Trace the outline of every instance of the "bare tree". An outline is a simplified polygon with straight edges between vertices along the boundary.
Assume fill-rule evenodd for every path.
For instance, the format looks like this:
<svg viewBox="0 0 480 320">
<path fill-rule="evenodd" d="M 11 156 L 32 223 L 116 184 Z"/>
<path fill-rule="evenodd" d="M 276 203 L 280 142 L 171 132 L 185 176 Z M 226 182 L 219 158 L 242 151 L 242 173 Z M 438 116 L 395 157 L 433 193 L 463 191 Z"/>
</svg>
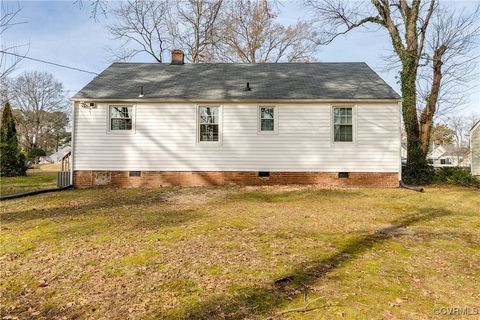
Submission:
<svg viewBox="0 0 480 320">
<path fill-rule="evenodd" d="M 12 105 L 17 110 L 17 121 L 22 137 L 22 142 L 25 148 L 29 148 L 42 145 L 41 138 L 51 129 L 49 125 L 51 118 L 50 113 L 55 112 L 66 112 L 68 104 L 64 93 L 63 84 L 55 79 L 52 74 L 35 71 L 33 72 L 26 72 L 11 80 L 8 89 L 8 97 Z"/>
<path fill-rule="evenodd" d="M 121 47 L 112 51 L 116 60 L 128 60 L 141 53 L 145 53 L 151 56 L 158 62 L 163 62 L 164 58 L 164 54 L 170 47 L 172 39 L 168 25 L 170 13 L 170 6 L 167 0 L 158 1 L 148 0 L 129 0 L 121 3 L 119 7 L 112 11 L 116 21 L 109 26 L 110 33 L 117 39 L 124 42 Z"/>
<path fill-rule="evenodd" d="M 284 26 L 277 21 L 278 9 L 276 2 L 264 0 L 237 0 L 228 2 L 223 13 L 222 25 L 219 31 L 220 39 L 217 48 L 217 59 L 222 61 L 250 63 L 275 62 L 295 62 L 313 60 L 317 49 L 316 33 L 312 31 L 311 25 L 304 21 L 299 21 L 293 26 Z"/>
<path fill-rule="evenodd" d="M 452 153 L 457 157 L 457 164 L 460 164 L 460 157 L 465 156 L 467 152 L 470 147 L 469 142 L 470 125 L 468 117 L 464 115 L 455 114 L 450 117 L 448 121 L 448 126 L 452 129 L 455 146 Z"/>
<path fill-rule="evenodd" d="M 170 27 L 172 34 L 172 40 L 174 48 L 179 48 L 185 51 L 187 60 L 193 63 L 206 62 L 210 62 L 214 59 L 212 55 L 214 47 L 218 41 L 219 17 L 223 2 L 223 0 L 185 0 L 177 2 L 176 10 L 172 12 Z"/>
<path fill-rule="evenodd" d="M 432 91 L 438 85 L 438 95 L 434 117 L 448 117 L 455 109 L 459 109 L 466 103 L 467 93 L 478 88 L 472 87 L 472 80 L 477 79 L 480 75 L 475 72 L 479 56 L 474 54 L 475 50 L 478 46 L 480 26 L 476 18 L 480 13 L 478 6 L 474 12 L 466 13 L 460 10 L 448 9 L 439 6 L 432 16 L 429 30 L 425 38 L 426 49 L 423 53 L 417 79 L 417 86 L 419 94 L 417 109 L 420 114 L 427 107 Z M 443 47 L 445 50 L 441 57 L 441 65 L 433 59 L 436 52 Z"/>
<path fill-rule="evenodd" d="M 468 139 L 467 137 L 469 132 L 468 123 L 466 117 L 465 117 L 461 115 L 457 114 L 451 116 L 448 121 L 448 126 L 452 129 L 453 133 L 453 140 L 456 146 L 459 147 L 465 147 L 468 143 L 467 144 Z"/>
<path fill-rule="evenodd" d="M 90 17 L 97 21 L 99 20 L 100 16 L 102 16 L 106 17 L 108 9 L 108 1 L 104 0 L 90 0 L 92 1 L 88 1 L 88 2 L 90 9 Z M 85 5 L 85 1 L 81 0 L 77 0 L 73 2 L 82 10 Z"/>
<path fill-rule="evenodd" d="M 306 0 L 307 5 L 314 13 L 323 27 L 328 26 L 322 36 L 323 43 L 328 44 L 340 35 L 348 33 L 352 30 L 372 24 L 387 31 L 395 54 L 401 67 L 400 76 L 402 96 L 402 110 L 407 139 L 407 155 L 408 161 L 405 176 L 411 180 L 421 180 L 422 173 L 427 164 L 426 160 L 434 117 L 443 93 L 454 90 L 459 90 L 458 85 L 464 83 L 473 70 L 471 64 L 478 60 L 472 53 L 477 44 L 480 28 L 478 16 L 479 12 L 478 6 L 474 12 L 452 11 L 439 6 L 436 0 L 423 3 L 419 0 L 371 0 L 370 4 L 363 2 L 354 3 L 337 0 Z M 418 102 L 419 93 L 425 98 L 419 106 Z M 419 88 L 419 79 L 423 81 Z"/>
<path fill-rule="evenodd" d="M 40 145 L 45 151 L 49 151 L 54 152 L 58 151 L 61 143 L 70 137 L 70 133 L 67 133 L 66 129 L 68 124 L 69 120 L 67 113 L 62 111 L 55 111 L 46 113 L 45 118 L 44 130 L 40 139 L 41 143 Z"/>
<path fill-rule="evenodd" d="M 480 113 L 472 112 L 468 115 L 467 115 L 466 119 L 468 130 L 472 129 L 475 124 L 479 121 L 480 121 Z"/>
<path fill-rule="evenodd" d="M 20 53 L 19 50 L 21 47 L 25 47 L 25 45 L 9 44 L 2 40 L 0 50 L 0 84 L 4 90 L 4 82 L 6 77 L 13 72 L 22 59 L 25 53 Z M 15 8 L 9 7 L 6 2 L 2 1 L 0 11 L 0 39 L 4 37 L 7 30 L 13 26 L 24 23 L 26 22 L 17 22 L 15 21 L 18 15 L 21 11 L 20 5 Z"/>
</svg>

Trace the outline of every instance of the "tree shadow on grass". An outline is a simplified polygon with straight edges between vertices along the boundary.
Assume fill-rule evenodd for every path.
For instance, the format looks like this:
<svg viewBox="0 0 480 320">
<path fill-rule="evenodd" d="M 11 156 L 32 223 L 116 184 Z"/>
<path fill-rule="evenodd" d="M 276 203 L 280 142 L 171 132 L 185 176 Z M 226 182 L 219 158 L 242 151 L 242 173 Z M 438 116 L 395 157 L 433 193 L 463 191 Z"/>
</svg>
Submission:
<svg viewBox="0 0 480 320">
<path fill-rule="evenodd" d="M 261 287 L 248 287 L 238 290 L 234 296 L 215 296 L 204 302 L 185 308 L 180 318 L 185 319 L 242 319 L 246 317 L 273 315 L 274 310 L 293 298 L 305 292 L 306 288 L 317 281 L 322 279 L 330 272 L 338 268 L 346 262 L 352 261 L 372 248 L 376 245 L 394 237 L 395 233 L 390 232 L 393 226 L 389 226 L 351 242 L 342 250 L 325 259 L 314 260 L 296 267 L 292 272 L 267 286 Z M 414 224 L 431 220 L 454 214 L 451 210 L 434 208 L 420 209 L 417 213 L 392 221 L 392 225 L 400 227 L 407 227 Z M 179 318 L 175 316 L 170 318 Z"/>
<path fill-rule="evenodd" d="M 286 202 L 292 202 L 306 199 L 317 198 L 327 199 L 331 200 L 336 199 L 352 198 L 360 195 L 361 194 L 358 190 L 344 189 L 307 189 L 303 188 L 298 190 L 292 190 L 274 193 L 264 192 L 258 190 L 250 191 L 243 191 L 229 197 L 229 200 L 234 202 L 239 201 L 265 202 L 269 203 Z"/>
</svg>

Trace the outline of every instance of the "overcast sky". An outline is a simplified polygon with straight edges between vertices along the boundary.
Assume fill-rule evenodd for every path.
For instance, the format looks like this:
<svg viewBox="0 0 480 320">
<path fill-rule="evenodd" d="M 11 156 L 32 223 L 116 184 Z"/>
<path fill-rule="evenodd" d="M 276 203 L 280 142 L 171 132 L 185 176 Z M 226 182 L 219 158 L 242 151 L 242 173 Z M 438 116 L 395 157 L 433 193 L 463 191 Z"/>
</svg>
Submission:
<svg viewBox="0 0 480 320">
<path fill-rule="evenodd" d="M 97 22 L 90 18 L 90 5 L 84 1 L 83 9 L 73 1 L 59 1 L 5 2 L 6 6 L 15 7 L 19 5 L 23 8 L 17 18 L 17 22 L 26 22 L 10 28 L 1 40 L 6 43 L 29 44 L 28 56 L 71 66 L 99 73 L 112 63 L 106 48 L 115 47 L 116 43 L 106 29 L 105 25 L 111 21 L 112 17 L 102 18 Z M 331 62 L 364 61 L 385 79 L 396 91 L 400 92 L 396 77 L 398 70 L 389 70 L 382 58 L 390 51 L 390 43 L 387 35 L 384 31 L 372 32 L 364 32 L 356 31 L 344 36 L 340 37 L 331 44 L 319 50 L 318 57 L 320 61 Z M 93 79 L 94 75 L 71 70 L 36 62 L 23 60 L 16 73 L 31 70 L 37 70 L 50 72 L 60 81 L 64 84 L 67 94 L 71 96 Z M 287 1 L 283 5 L 280 17 L 281 23 L 292 24 L 307 13 L 301 8 L 301 2 Z M 480 76 L 475 81 L 475 87 L 469 94 L 468 104 L 463 108 L 462 113 L 480 112 Z M 474 8 L 474 0 L 461 3 L 468 8 Z M 142 56 L 133 61 L 151 62 L 148 57 Z M 476 74 L 480 75 L 480 71 L 478 67 Z M 110 6 L 117 5 L 113 1 Z M 475 55 L 480 55 L 480 50 Z"/>
</svg>

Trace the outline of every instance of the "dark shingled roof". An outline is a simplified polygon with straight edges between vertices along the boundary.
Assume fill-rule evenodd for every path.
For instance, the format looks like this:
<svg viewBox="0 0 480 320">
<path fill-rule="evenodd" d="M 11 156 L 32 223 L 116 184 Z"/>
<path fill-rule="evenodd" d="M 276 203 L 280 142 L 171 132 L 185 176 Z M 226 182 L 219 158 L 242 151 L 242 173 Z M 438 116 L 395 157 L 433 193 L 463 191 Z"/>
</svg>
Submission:
<svg viewBox="0 0 480 320">
<path fill-rule="evenodd" d="M 287 100 L 332 99 L 400 99 L 399 95 L 388 85 L 365 63 L 291 63 L 237 64 L 222 63 L 212 64 L 194 64 L 174 65 L 158 63 L 114 63 L 95 78 L 74 96 L 73 100 L 96 99 L 138 99 L 140 86 L 144 86 L 144 99 L 175 100 Z M 251 91 L 244 90 L 248 81 L 250 83 Z"/>
</svg>

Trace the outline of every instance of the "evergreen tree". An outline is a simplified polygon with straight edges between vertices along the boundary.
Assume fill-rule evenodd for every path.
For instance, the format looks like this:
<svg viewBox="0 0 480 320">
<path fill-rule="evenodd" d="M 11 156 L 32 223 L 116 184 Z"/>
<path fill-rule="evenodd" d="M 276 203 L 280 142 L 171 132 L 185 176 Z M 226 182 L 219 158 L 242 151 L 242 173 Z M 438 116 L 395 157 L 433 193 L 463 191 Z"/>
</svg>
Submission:
<svg viewBox="0 0 480 320">
<path fill-rule="evenodd" d="M 18 141 L 14 117 L 9 103 L 7 102 L 4 106 L 2 116 L 0 130 L 0 176 L 12 176 L 25 175 L 26 171 L 25 159 L 24 155 L 20 153 L 18 146 Z"/>
</svg>

